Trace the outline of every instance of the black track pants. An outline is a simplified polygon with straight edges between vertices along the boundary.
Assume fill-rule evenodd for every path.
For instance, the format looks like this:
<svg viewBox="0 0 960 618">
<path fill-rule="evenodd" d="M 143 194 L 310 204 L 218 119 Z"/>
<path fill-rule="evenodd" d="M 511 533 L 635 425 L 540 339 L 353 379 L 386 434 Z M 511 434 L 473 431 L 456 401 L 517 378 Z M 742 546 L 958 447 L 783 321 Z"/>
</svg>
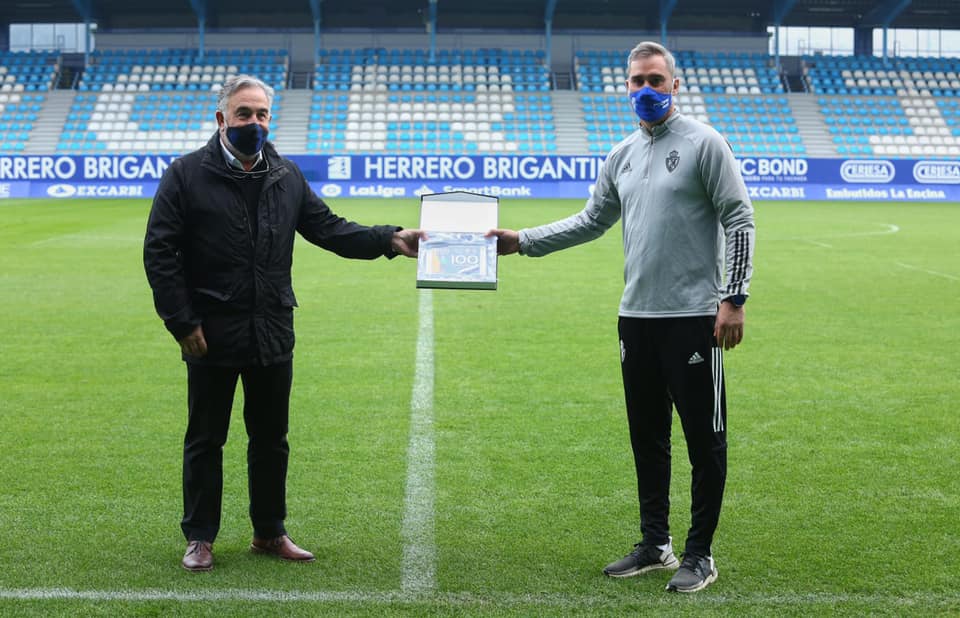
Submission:
<svg viewBox="0 0 960 618">
<path fill-rule="evenodd" d="M 718 523 L 725 483 L 727 458 L 725 393 L 723 377 L 722 350 L 716 346 L 713 336 L 714 316 L 678 318 L 619 318 L 619 327 L 623 379 L 630 435 L 637 473 L 642 535 L 645 543 L 666 544 L 669 534 L 672 406 L 676 407 L 681 421 L 692 468 L 691 525 L 686 541 L 685 552 L 703 555 L 710 555 L 712 539 Z"/>
</svg>

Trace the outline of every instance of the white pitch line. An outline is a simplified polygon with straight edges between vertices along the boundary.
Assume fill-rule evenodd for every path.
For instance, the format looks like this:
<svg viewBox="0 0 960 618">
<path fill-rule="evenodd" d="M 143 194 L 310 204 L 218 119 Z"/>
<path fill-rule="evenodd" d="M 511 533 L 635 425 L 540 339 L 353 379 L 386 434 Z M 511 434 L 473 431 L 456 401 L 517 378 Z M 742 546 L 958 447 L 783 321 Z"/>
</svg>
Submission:
<svg viewBox="0 0 960 618">
<path fill-rule="evenodd" d="M 836 239 L 886 235 L 898 233 L 900 231 L 900 227 L 894 224 L 875 223 L 871 225 L 876 225 L 885 229 L 876 231 L 853 232 L 829 234 L 818 236 L 815 238 L 820 239 Z"/>
<path fill-rule="evenodd" d="M 884 228 L 883 230 L 860 232 L 841 233 L 821 235 L 812 238 L 802 237 L 773 238 L 770 240 L 783 240 L 797 242 L 804 242 L 826 248 L 833 248 L 833 245 L 823 242 L 823 240 L 863 237 L 887 235 L 900 232 L 900 227 L 894 224 L 879 224 L 872 224 Z"/>
<path fill-rule="evenodd" d="M 432 290 L 420 290 L 419 309 L 419 326 L 416 353 L 416 366 L 411 403 L 411 411 L 404 510 L 401 532 L 403 551 L 401 574 L 401 589 L 402 593 L 429 594 L 436 589 L 436 552 L 434 522 L 434 498 L 435 494 L 433 412 L 434 388 L 434 335 Z"/>
<path fill-rule="evenodd" d="M 189 592 L 185 591 L 151 589 L 139 590 L 82 590 L 62 588 L 24 588 L 0 589 L 0 600 L 25 601 L 156 602 L 206 603 L 217 602 L 356 603 L 361 605 L 408 604 L 413 603 L 436 604 L 448 607 L 514 607 L 521 606 L 572 609 L 581 608 L 620 607 L 625 604 L 675 608 L 675 595 L 663 593 L 645 598 L 622 599 L 614 594 L 520 593 L 496 592 L 472 593 L 467 591 L 426 594 L 414 594 L 395 591 L 298 591 L 232 589 Z M 955 609 L 960 603 L 960 594 L 919 591 L 888 594 L 827 593 L 823 592 L 770 594 L 750 593 L 726 595 L 712 590 L 698 595 L 698 603 L 717 607 L 750 605 L 776 607 L 834 607 L 839 604 L 870 605 L 905 608 L 922 608 L 926 611 L 941 609 Z"/>
<path fill-rule="evenodd" d="M 833 235 L 829 235 L 821 238 L 844 238 L 868 236 L 872 236 L 885 235 L 897 233 L 900 231 L 900 227 L 894 224 L 874 224 L 886 228 L 882 231 L 866 232 L 862 232 L 842 233 Z"/>
<path fill-rule="evenodd" d="M 960 277 L 937 271 L 926 269 L 908 264 L 896 262 L 897 265 L 903 268 L 922 272 L 954 281 L 960 281 Z"/>
<path fill-rule="evenodd" d="M 130 235 L 125 236 L 76 233 L 61 235 L 35 241 L 29 244 L 30 247 L 41 247 L 51 245 L 55 245 L 67 247 L 86 247 L 91 245 L 104 246 L 121 246 L 142 244 L 143 238 Z"/>
</svg>

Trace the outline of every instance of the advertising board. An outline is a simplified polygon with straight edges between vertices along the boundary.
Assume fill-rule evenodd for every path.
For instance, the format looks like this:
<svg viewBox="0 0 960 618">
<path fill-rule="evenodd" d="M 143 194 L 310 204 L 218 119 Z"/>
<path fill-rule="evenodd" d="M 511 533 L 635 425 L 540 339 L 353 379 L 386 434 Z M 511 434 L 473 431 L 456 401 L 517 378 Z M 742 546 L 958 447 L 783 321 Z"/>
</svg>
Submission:
<svg viewBox="0 0 960 618">
<path fill-rule="evenodd" d="M 542 198 L 588 198 L 604 158 L 599 156 L 445 155 L 412 155 L 364 154 L 360 155 L 297 155 L 289 157 L 300 166 L 314 192 L 325 198 L 369 197 L 410 199 L 424 194 L 463 191 L 505 199 Z M 759 200 L 928 201 L 960 201 L 960 160 L 908 159 L 841 159 L 794 157 L 740 157 L 738 162 L 752 199 Z M 0 198 L 153 197 L 163 172 L 176 157 L 171 155 L 0 155 Z"/>
</svg>

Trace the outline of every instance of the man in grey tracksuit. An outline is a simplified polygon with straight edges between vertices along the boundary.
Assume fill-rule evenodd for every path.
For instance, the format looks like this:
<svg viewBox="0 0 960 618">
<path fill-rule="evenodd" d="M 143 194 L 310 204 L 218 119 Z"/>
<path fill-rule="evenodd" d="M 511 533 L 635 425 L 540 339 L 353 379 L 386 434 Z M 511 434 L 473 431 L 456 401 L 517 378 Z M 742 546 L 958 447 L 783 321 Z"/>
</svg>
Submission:
<svg viewBox="0 0 960 618">
<path fill-rule="evenodd" d="M 679 87 L 673 56 L 662 46 L 649 42 L 638 45 L 629 56 L 628 92 L 642 126 L 611 150 L 600 172 L 592 195 L 581 212 L 557 222 L 519 231 L 496 229 L 500 252 L 540 256 L 598 238 L 622 216 L 625 263 L 625 286 L 619 309 L 620 354 L 628 420 L 638 482 L 642 539 L 630 554 L 603 569 L 608 576 L 627 577 L 658 569 L 679 569 L 666 587 L 670 591 L 697 592 L 718 577 L 710 546 L 718 523 L 726 475 L 726 412 L 722 351 L 736 346 L 743 337 L 744 307 L 752 272 L 754 233 L 753 209 L 736 160 L 726 140 L 714 129 L 680 113 L 671 101 Z M 681 564 L 673 554 L 669 527 L 670 440 L 672 405 L 676 406 L 683 428 L 692 469 L 692 519 Z"/>
</svg>

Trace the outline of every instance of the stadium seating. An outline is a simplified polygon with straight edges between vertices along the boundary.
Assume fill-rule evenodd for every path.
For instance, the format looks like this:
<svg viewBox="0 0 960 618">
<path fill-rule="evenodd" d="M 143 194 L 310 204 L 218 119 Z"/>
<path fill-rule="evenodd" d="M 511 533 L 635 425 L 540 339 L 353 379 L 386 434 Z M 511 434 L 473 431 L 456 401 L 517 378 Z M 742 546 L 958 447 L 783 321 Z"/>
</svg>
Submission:
<svg viewBox="0 0 960 618">
<path fill-rule="evenodd" d="M 308 132 L 308 151 L 382 151 L 426 153 L 439 152 L 538 152 L 554 150 L 554 127 L 550 95 L 486 93 L 443 94 L 413 93 L 327 93 L 317 92 L 313 95 Z"/>
<path fill-rule="evenodd" d="M 960 59 L 944 58 L 886 58 L 855 56 L 807 56 L 802 59 L 809 90 L 818 94 L 817 102 L 833 141 L 836 154 L 844 156 L 877 155 L 888 157 L 955 157 L 960 155 L 960 133 L 955 125 L 956 97 L 960 96 Z"/>
<path fill-rule="evenodd" d="M 549 82 L 549 72 L 544 65 L 542 52 L 492 49 L 469 50 L 441 50 L 432 61 L 424 50 L 365 49 L 361 50 L 327 50 L 314 71 L 314 91 L 309 120 L 307 151 L 443 153 L 536 152 L 556 152 L 554 119 Z"/>
<path fill-rule="evenodd" d="M 93 52 L 69 101 L 56 89 L 62 59 L 56 52 L 2 53 L 0 68 L 0 152 L 5 154 L 50 152 L 179 153 L 201 146 L 216 128 L 212 112 L 218 87 L 228 75 L 244 72 L 259 76 L 276 88 L 273 130 L 286 153 L 456 153 L 603 154 L 636 128 L 636 119 L 625 98 L 624 50 L 578 51 L 573 57 L 572 90 L 557 90 L 542 51 L 491 48 L 437 50 L 432 58 L 425 49 L 323 49 L 310 74 L 301 72 L 288 117 L 283 114 L 285 88 L 294 81 L 286 51 L 266 49 L 205 51 L 193 49 L 101 50 Z M 678 103 L 683 111 L 718 128 L 738 155 L 945 158 L 960 157 L 960 59 L 809 56 L 802 59 L 806 93 L 787 93 L 770 57 L 764 55 L 682 51 L 675 52 L 682 82 Z M 62 126 L 51 115 L 64 114 Z"/>
<path fill-rule="evenodd" d="M 228 76 L 243 73 L 256 75 L 278 91 L 286 87 L 289 60 L 285 50 L 260 49 L 254 50 L 214 50 L 201 53 L 193 49 L 172 50 L 107 50 L 94 52 L 78 86 L 80 92 L 141 92 L 182 90 L 193 91 L 215 91 Z"/>
<path fill-rule="evenodd" d="M 752 54 L 732 54 L 679 51 L 675 54 L 681 86 L 678 104 L 684 112 L 712 125 L 726 137 L 737 154 L 795 155 L 807 153 L 780 80 L 768 56 Z M 627 73 L 624 50 L 577 52 L 575 59 L 576 76 L 589 152 L 602 155 L 636 128 L 637 121 L 625 98 Z"/>
<path fill-rule="evenodd" d="M 102 91 L 98 93 L 83 93 L 76 95 L 57 145 L 57 152 L 78 152 L 169 153 L 173 154 L 196 149 L 205 144 L 217 127 L 213 115 L 217 96 L 215 92 L 195 92 L 191 91 L 132 93 Z M 274 119 L 280 116 L 282 95 L 277 93 L 274 103 Z"/>
<path fill-rule="evenodd" d="M 732 95 L 704 95 L 704 102 L 708 116 L 708 122 L 724 135 L 732 145 L 736 154 L 755 155 L 801 155 L 807 153 L 788 99 L 784 96 Z"/>
<path fill-rule="evenodd" d="M 0 151 L 7 153 L 14 153 L 23 152 L 37 121 L 46 95 L 15 92 L 11 93 L 0 92 Z"/>
<path fill-rule="evenodd" d="M 803 56 L 804 72 L 810 91 L 818 94 L 839 95 L 908 96 L 960 97 L 960 58 L 902 58 L 896 59 L 859 56 Z"/>
<path fill-rule="evenodd" d="M 954 120 L 955 100 L 943 100 L 939 103 L 932 97 L 908 97 L 904 98 L 835 96 L 831 97 L 818 97 L 818 103 L 838 155 L 880 155 L 888 157 L 950 157 L 960 155 L 960 131 L 956 132 L 947 121 Z"/>
<path fill-rule="evenodd" d="M 678 98 L 678 105 L 685 113 L 712 125 L 726 137 L 737 154 L 759 154 L 782 155 L 804 154 L 806 150 L 786 98 L 781 96 L 739 95 L 705 95 L 697 93 L 682 93 Z M 637 118 L 622 93 L 618 95 L 603 94 L 582 96 L 581 101 L 590 153 L 603 154 L 637 127 Z"/>
<path fill-rule="evenodd" d="M 205 143 L 216 128 L 213 116 L 217 91 L 228 76 L 244 73 L 258 76 L 277 90 L 273 111 L 274 121 L 279 118 L 289 61 L 285 51 L 268 49 L 207 51 L 166 49 L 162 50 L 105 50 L 95 52 L 77 87 L 78 92 L 68 113 L 57 147 L 58 152 L 180 153 L 197 148 Z"/>
<path fill-rule="evenodd" d="M 55 83 L 58 72 L 58 54 L 51 52 L 14 52 L 2 51 L 0 55 L 0 151 L 4 154 L 14 154 L 26 151 L 26 146 L 35 127 L 37 127 L 46 97 L 45 93 L 49 91 Z"/>
<path fill-rule="evenodd" d="M 314 89 L 359 92 L 537 92 L 549 92 L 549 72 L 544 64 L 543 51 L 489 49 L 439 50 L 432 61 L 423 49 L 408 50 L 372 48 L 353 50 L 322 50 L 314 74 Z"/>
<path fill-rule="evenodd" d="M 51 52 L 18 52 L 0 51 L 0 93 L 46 92 L 53 87 L 58 71 L 58 54 Z"/>
<path fill-rule="evenodd" d="M 716 94 L 776 94 L 785 92 L 782 84 L 767 55 L 745 54 L 705 53 L 689 51 L 679 51 L 675 54 L 678 75 L 686 91 L 693 93 Z M 623 92 L 627 69 L 623 50 L 610 51 L 578 51 L 575 57 L 575 69 L 578 88 L 581 92 L 606 93 Z"/>
<path fill-rule="evenodd" d="M 625 137 L 637 129 L 637 119 L 622 92 L 620 95 L 604 94 L 583 94 L 580 99 L 584 122 L 584 129 L 588 143 L 588 148 L 591 154 L 604 154 Z M 690 100 L 702 108 L 702 99 L 699 95 Z"/>
</svg>

